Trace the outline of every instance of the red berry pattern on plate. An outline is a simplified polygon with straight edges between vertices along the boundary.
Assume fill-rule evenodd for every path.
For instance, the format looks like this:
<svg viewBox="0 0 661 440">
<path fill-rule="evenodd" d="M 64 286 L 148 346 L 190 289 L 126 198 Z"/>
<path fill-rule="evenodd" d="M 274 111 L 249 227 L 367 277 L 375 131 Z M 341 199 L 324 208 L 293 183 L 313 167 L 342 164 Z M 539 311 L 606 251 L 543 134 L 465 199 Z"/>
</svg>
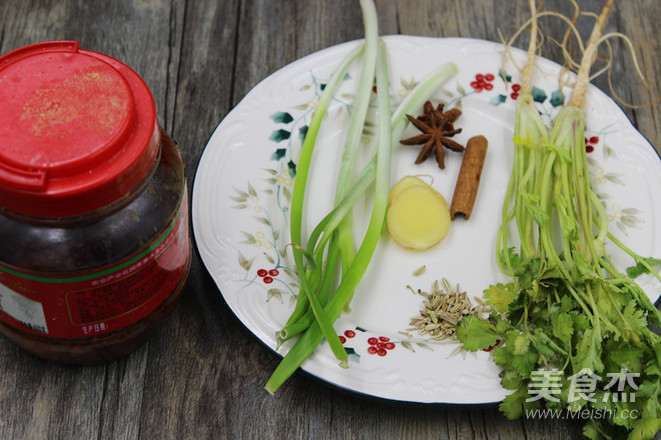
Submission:
<svg viewBox="0 0 661 440">
<path fill-rule="evenodd" d="M 355 331 L 351 330 L 346 330 L 342 335 L 338 335 L 339 339 L 342 344 L 344 344 L 346 343 L 348 339 L 354 338 L 356 335 Z"/>
<path fill-rule="evenodd" d="M 519 96 L 521 89 L 521 85 L 519 84 L 513 84 L 511 88 L 512 88 L 512 92 L 510 93 L 510 97 L 514 100 L 516 100 Z"/>
<path fill-rule="evenodd" d="M 265 284 L 269 284 L 273 283 L 274 279 L 279 275 L 279 271 L 277 269 L 273 269 L 267 270 L 262 268 L 257 271 L 257 272 L 258 277 L 262 278 L 262 280 Z"/>
<path fill-rule="evenodd" d="M 475 75 L 475 80 L 470 83 L 471 87 L 478 93 L 484 90 L 489 91 L 493 89 L 493 81 L 495 77 L 492 73 L 483 74 L 479 73 Z"/>
<path fill-rule="evenodd" d="M 387 355 L 388 351 L 395 349 L 395 344 L 392 342 L 390 342 L 390 338 L 383 336 L 379 337 L 369 337 L 368 342 L 369 346 L 367 350 L 368 354 L 375 354 L 382 357 Z"/>
<path fill-rule="evenodd" d="M 585 148 L 587 153 L 592 153 L 599 142 L 599 137 L 597 136 L 593 136 L 589 137 L 585 137 Z"/>
<path fill-rule="evenodd" d="M 377 337 L 370 337 L 366 340 L 369 345 L 367 349 L 367 353 L 377 355 L 382 357 L 387 355 L 388 352 L 396 347 L 396 344 L 390 340 L 390 338 L 383 336 Z M 345 330 L 342 334 L 338 336 L 342 344 L 345 344 L 348 340 L 353 338 L 356 336 L 356 332 L 353 330 Z"/>
</svg>

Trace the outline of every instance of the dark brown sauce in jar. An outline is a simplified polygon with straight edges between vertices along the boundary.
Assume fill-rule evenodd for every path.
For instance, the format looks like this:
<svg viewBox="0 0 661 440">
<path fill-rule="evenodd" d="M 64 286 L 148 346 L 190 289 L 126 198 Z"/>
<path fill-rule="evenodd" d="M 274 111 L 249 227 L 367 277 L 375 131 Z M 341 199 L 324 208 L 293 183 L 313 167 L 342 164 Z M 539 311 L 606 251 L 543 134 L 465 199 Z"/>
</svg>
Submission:
<svg viewBox="0 0 661 440">
<path fill-rule="evenodd" d="M 0 263 L 0 331 L 19 346 L 41 357 L 67 363 L 95 363 L 116 359 L 138 348 L 165 323 L 177 304 L 188 275 L 191 253 L 188 225 L 188 201 L 183 162 L 175 142 L 157 124 L 152 96 L 138 75 L 120 62 L 100 54 L 79 50 L 76 43 L 54 41 L 17 50 L 0 58 L 0 116 L 12 112 L 19 114 L 0 130 L 0 139 L 10 139 L 5 153 L 0 153 Z M 9 82 L 19 93 L 2 92 Z"/>
</svg>

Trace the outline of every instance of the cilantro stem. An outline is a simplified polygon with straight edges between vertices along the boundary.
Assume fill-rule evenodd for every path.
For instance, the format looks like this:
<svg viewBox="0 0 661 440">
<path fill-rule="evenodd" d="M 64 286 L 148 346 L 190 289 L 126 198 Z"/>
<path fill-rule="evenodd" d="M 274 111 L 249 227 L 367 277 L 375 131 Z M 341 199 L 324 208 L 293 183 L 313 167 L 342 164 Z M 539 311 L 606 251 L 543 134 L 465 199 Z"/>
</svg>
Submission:
<svg viewBox="0 0 661 440">
<path fill-rule="evenodd" d="M 642 257 L 633 251 L 609 232 L 608 232 L 606 236 L 622 250 L 634 259 L 637 264 L 640 264 L 647 269 L 647 271 L 651 274 L 661 283 L 661 274 L 655 270 L 653 266 L 648 263 L 645 258 Z"/>
</svg>

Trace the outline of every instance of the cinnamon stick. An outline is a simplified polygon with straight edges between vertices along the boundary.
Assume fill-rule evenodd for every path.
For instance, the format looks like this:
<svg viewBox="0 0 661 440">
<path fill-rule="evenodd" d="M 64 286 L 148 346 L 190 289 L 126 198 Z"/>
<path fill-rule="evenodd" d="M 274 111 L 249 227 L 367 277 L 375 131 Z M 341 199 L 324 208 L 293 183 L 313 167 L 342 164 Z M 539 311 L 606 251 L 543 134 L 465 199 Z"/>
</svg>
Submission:
<svg viewBox="0 0 661 440">
<path fill-rule="evenodd" d="M 479 135 L 469 139 L 465 149 L 451 204 L 450 211 L 451 219 L 454 220 L 456 214 L 463 214 L 466 220 L 470 218 L 476 198 L 479 186 L 482 171 L 486 156 L 488 142 L 484 136 Z"/>
</svg>

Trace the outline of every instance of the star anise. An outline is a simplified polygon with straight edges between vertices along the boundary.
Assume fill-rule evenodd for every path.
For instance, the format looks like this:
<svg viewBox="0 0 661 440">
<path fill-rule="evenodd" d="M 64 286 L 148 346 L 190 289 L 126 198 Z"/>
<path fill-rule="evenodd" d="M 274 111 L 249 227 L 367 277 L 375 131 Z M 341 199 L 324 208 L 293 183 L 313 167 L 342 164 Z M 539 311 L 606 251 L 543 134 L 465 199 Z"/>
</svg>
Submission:
<svg viewBox="0 0 661 440">
<path fill-rule="evenodd" d="M 415 163 L 418 164 L 424 161 L 433 149 L 440 169 L 445 169 L 444 156 L 444 147 L 456 152 L 463 152 L 465 148 L 460 144 L 449 138 L 463 130 L 460 128 L 455 130 L 454 123 L 462 113 L 459 109 L 454 108 L 444 112 L 444 104 L 439 104 L 435 110 L 430 101 L 426 101 L 423 108 L 424 114 L 416 118 L 406 115 L 410 122 L 423 133 L 400 141 L 401 144 L 408 145 L 414 145 L 425 144 L 416 159 Z"/>
</svg>

